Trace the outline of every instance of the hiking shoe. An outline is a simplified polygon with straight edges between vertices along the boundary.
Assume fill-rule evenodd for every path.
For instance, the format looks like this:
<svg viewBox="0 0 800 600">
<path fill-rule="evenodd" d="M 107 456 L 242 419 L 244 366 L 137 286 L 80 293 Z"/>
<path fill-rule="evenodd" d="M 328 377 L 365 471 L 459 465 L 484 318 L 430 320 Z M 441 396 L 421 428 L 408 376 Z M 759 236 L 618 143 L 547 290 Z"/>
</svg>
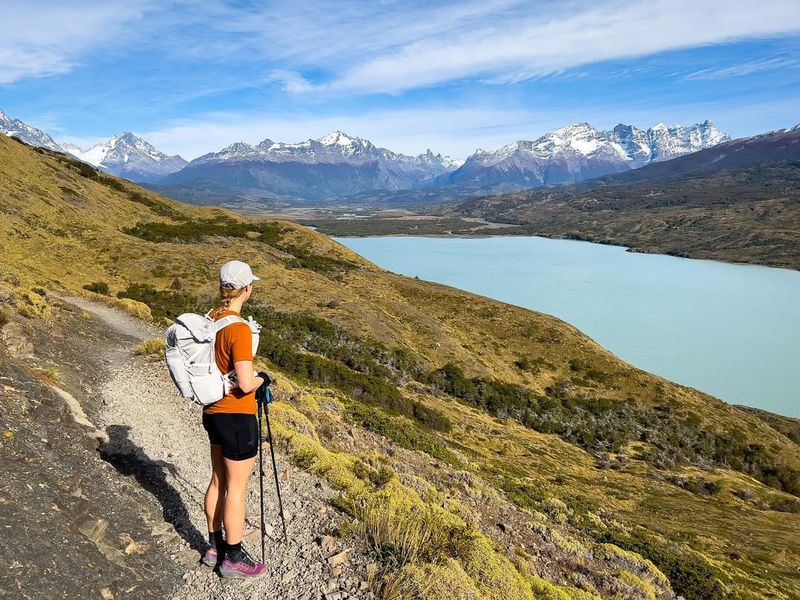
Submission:
<svg viewBox="0 0 800 600">
<path fill-rule="evenodd" d="M 219 560 L 220 556 L 215 546 L 210 546 L 205 552 L 202 557 L 201 562 L 205 565 L 212 568 L 216 566 Z"/>
<path fill-rule="evenodd" d="M 227 578 L 235 578 L 240 579 L 257 578 L 263 576 L 266 571 L 266 564 L 255 561 L 245 550 L 241 550 L 237 556 L 230 557 L 226 556 L 220 567 L 220 576 Z"/>
</svg>

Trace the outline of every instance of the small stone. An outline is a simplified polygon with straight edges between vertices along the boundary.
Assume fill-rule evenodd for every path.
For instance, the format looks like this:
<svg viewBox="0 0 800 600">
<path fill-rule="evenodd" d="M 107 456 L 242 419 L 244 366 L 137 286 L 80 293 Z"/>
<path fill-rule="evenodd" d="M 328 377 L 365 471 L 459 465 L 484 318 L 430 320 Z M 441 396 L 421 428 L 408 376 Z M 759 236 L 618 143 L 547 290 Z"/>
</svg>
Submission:
<svg viewBox="0 0 800 600">
<path fill-rule="evenodd" d="M 114 596 L 113 592 L 110 587 L 103 587 L 100 591 L 101 597 L 105 600 L 113 600 Z"/>
<path fill-rule="evenodd" d="M 125 548 L 124 553 L 128 555 L 133 554 L 142 554 L 148 549 L 148 544 L 143 544 L 138 542 L 133 539 L 129 533 L 125 532 L 119 535 L 119 539 L 126 544 Z"/>
<path fill-rule="evenodd" d="M 343 568 L 340 564 L 331 568 L 331 575 L 335 577 L 337 577 L 341 575 L 343 570 Z"/>
<path fill-rule="evenodd" d="M 160 535 L 165 535 L 175 530 L 172 525 L 165 522 L 155 526 L 151 531 L 151 534 L 155 536 Z"/>
<path fill-rule="evenodd" d="M 497 527 L 499 528 L 501 532 L 506 533 L 508 532 L 509 528 L 505 523 L 499 522 L 501 523 L 497 523 Z"/>
<path fill-rule="evenodd" d="M 327 562 L 332 567 L 342 564 L 346 561 L 348 557 L 349 549 L 346 549 L 332 556 L 328 557 Z"/>
<path fill-rule="evenodd" d="M 251 543 L 256 543 L 260 544 L 260 533 L 261 533 L 259 529 L 252 529 L 245 532 L 242 537 L 246 542 Z"/>
<path fill-rule="evenodd" d="M 283 584 L 287 584 L 296 578 L 299 573 L 298 569 L 291 569 L 284 574 L 281 579 Z"/>
<path fill-rule="evenodd" d="M 103 536 L 109 524 L 105 519 L 99 519 L 85 518 L 77 523 L 76 526 L 77 530 L 93 542 L 98 542 Z"/>
<path fill-rule="evenodd" d="M 178 552 L 175 558 L 180 562 L 184 564 L 192 564 L 197 562 L 199 557 L 197 552 L 192 549 L 185 549 Z"/>
<path fill-rule="evenodd" d="M 336 544 L 336 540 L 332 536 L 324 535 L 317 539 L 321 549 L 325 553 L 332 551 Z"/>
</svg>

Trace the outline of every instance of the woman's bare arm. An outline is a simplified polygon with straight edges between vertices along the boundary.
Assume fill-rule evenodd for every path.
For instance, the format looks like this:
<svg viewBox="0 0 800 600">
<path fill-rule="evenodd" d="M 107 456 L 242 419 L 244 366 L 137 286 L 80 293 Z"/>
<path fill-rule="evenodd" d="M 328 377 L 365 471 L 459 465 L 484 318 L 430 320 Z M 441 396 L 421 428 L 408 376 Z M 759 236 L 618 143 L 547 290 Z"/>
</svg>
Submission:
<svg viewBox="0 0 800 600">
<path fill-rule="evenodd" d="M 234 365 L 239 388 L 245 393 L 249 393 L 259 388 L 263 383 L 263 379 L 254 374 L 253 361 L 236 361 Z"/>
</svg>

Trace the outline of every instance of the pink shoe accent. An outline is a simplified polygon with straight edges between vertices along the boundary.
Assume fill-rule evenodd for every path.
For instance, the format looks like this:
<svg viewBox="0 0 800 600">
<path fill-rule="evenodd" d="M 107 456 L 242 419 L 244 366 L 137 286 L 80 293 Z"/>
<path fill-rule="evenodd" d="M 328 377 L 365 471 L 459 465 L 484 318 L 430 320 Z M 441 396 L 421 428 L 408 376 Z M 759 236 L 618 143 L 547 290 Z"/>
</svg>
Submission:
<svg viewBox="0 0 800 600">
<path fill-rule="evenodd" d="M 206 550 L 202 558 L 202 563 L 207 566 L 212 567 L 216 567 L 219 557 L 216 547 L 212 546 Z"/>
<path fill-rule="evenodd" d="M 223 577 L 240 579 L 255 578 L 263 576 L 266 571 L 266 564 L 249 560 L 242 560 L 232 561 L 226 558 L 222 563 L 220 569 L 220 573 Z"/>
</svg>

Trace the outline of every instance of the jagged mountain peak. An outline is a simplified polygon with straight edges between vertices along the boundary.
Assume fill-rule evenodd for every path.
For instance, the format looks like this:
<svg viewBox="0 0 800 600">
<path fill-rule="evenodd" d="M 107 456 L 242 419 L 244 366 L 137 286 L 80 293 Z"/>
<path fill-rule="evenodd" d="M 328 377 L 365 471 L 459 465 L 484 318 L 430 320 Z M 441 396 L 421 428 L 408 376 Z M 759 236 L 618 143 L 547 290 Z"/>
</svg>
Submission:
<svg viewBox="0 0 800 600">
<path fill-rule="evenodd" d="M 371 142 L 362 138 L 351 136 L 339 130 L 335 130 L 316 140 L 321 144 L 327 146 L 339 145 L 344 146 L 358 145 L 367 146 L 372 146 Z"/>
<path fill-rule="evenodd" d="M 707 148 L 730 139 L 711 122 L 707 120 L 687 127 L 659 123 L 645 130 L 619 122 L 612 130 L 599 130 L 585 122 L 577 122 L 545 134 L 533 141 L 518 140 L 495 151 L 478 150 L 465 161 L 464 165 L 448 176 L 449 183 L 488 185 L 511 182 L 515 185 L 528 188 L 558 183 L 571 182 L 639 167 L 649 163 L 668 159 Z"/>
<path fill-rule="evenodd" d="M 84 151 L 74 144 L 66 144 L 63 149 L 84 161 L 95 166 L 104 171 L 136 181 L 143 182 L 154 181 L 164 176 L 179 170 L 189 163 L 177 155 L 170 156 L 162 152 L 145 140 L 129 131 L 125 131 L 118 135 L 114 135 L 105 142 L 99 143 Z"/>
<path fill-rule="evenodd" d="M 63 152 L 63 148 L 56 143 L 48 134 L 18 119 L 14 119 L 2 110 L 0 110 L 0 133 L 12 137 L 19 139 L 33 146 L 42 147 L 61 152 Z"/>
<path fill-rule="evenodd" d="M 553 133 L 561 136 L 578 135 L 590 135 L 599 132 L 587 122 L 577 122 L 555 130 Z"/>
</svg>

